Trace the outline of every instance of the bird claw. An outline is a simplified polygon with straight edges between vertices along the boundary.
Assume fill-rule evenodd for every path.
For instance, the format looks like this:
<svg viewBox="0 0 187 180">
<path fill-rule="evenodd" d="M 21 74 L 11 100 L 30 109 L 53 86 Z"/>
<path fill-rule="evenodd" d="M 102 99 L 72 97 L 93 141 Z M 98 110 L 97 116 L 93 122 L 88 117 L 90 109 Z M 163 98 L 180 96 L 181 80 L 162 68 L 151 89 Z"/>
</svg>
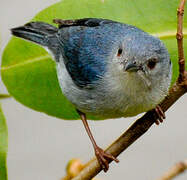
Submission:
<svg viewBox="0 0 187 180">
<path fill-rule="evenodd" d="M 155 111 L 158 117 L 159 118 L 155 121 L 156 125 L 158 125 L 163 122 L 163 120 L 166 118 L 165 114 L 162 109 L 158 104 L 155 109 Z"/>
<path fill-rule="evenodd" d="M 100 165 L 104 171 L 104 172 L 108 172 L 107 171 L 109 168 L 109 164 L 108 160 L 113 160 L 118 163 L 119 161 L 119 160 L 110 154 L 109 154 L 105 152 L 104 151 L 104 150 L 97 146 L 95 149 L 95 154 Z"/>
</svg>

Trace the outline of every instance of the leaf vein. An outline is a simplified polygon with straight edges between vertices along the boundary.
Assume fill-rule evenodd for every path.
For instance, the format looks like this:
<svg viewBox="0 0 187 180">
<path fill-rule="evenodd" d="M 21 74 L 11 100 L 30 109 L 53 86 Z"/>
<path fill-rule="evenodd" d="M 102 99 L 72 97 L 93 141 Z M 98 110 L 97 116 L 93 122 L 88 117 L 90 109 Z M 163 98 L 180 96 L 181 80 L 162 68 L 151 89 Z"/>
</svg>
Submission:
<svg viewBox="0 0 187 180">
<path fill-rule="evenodd" d="M 52 57 L 48 54 L 45 55 L 33 58 L 30 60 L 24 61 L 26 62 L 19 63 L 5 67 L 2 67 L 1 69 L 2 71 L 7 70 L 18 67 L 26 65 L 37 62 L 45 60 L 49 58 L 50 58 Z"/>
</svg>

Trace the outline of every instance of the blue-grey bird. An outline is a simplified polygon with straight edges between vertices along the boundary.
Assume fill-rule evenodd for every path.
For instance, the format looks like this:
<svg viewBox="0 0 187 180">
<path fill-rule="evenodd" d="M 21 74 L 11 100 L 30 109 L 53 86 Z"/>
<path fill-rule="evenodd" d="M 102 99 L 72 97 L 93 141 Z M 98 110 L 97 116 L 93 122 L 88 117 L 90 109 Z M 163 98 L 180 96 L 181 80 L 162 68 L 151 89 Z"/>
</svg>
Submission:
<svg viewBox="0 0 187 180">
<path fill-rule="evenodd" d="M 129 25 L 105 19 L 86 18 L 75 20 L 54 20 L 59 26 L 58 28 L 43 22 L 32 22 L 20 27 L 11 30 L 13 35 L 36 43 L 44 47 L 49 51 L 56 63 L 58 80 L 63 93 L 75 107 L 81 118 L 88 134 L 94 147 L 95 153 L 98 160 L 104 171 L 108 171 L 108 159 L 118 161 L 115 157 L 103 151 L 96 143 L 90 131 L 85 114 L 90 114 L 104 119 L 135 116 L 140 113 L 148 111 L 155 108 L 158 115 L 158 119 L 156 123 L 162 122 L 164 115 L 161 109 L 158 105 L 164 98 L 167 94 L 171 79 L 171 61 L 167 50 L 163 43 L 157 38 L 152 36 L 136 27 Z"/>
</svg>

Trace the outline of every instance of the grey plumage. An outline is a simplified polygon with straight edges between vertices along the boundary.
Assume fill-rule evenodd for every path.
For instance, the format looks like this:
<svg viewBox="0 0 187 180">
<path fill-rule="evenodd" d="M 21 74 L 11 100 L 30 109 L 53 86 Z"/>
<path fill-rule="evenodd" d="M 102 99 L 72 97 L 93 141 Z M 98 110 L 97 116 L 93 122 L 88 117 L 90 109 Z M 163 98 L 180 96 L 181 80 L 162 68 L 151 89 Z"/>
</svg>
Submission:
<svg viewBox="0 0 187 180">
<path fill-rule="evenodd" d="M 102 118 L 111 118 L 131 116 L 153 109 L 167 94 L 171 78 L 171 65 L 169 55 L 166 48 L 160 40 L 133 26 L 108 20 L 86 18 L 88 19 L 62 21 L 64 20 L 55 20 L 60 24 L 58 28 L 48 24 L 40 22 L 33 22 L 21 27 L 12 29 L 13 35 L 32 41 L 45 47 L 51 52 L 55 59 L 57 64 L 57 72 L 59 83 L 64 94 L 75 106 L 78 109 L 85 113 L 89 113 Z M 122 52 L 120 54 L 119 48 Z"/>
<path fill-rule="evenodd" d="M 57 69 L 57 75 L 61 89 L 64 94 L 75 107 L 81 119 L 92 142 L 98 161 L 105 172 L 109 169 L 108 160 L 120 161 L 113 156 L 103 151 L 96 143 L 86 121 L 86 114 L 91 114 L 103 119 L 132 116 L 155 108 L 159 119 L 156 123 L 162 122 L 165 117 L 161 109 L 157 106 L 164 98 L 167 94 L 171 79 L 171 63 L 168 52 L 164 45 L 159 39 L 152 36 L 133 26 L 128 25 L 104 19 L 86 18 L 87 19 L 69 20 L 54 20 L 55 23 L 59 24 L 59 29 L 48 24 L 40 22 L 36 22 L 30 23 L 24 26 L 12 29 L 12 33 L 16 36 L 32 41 L 45 47 L 52 55 L 56 61 Z"/>
</svg>

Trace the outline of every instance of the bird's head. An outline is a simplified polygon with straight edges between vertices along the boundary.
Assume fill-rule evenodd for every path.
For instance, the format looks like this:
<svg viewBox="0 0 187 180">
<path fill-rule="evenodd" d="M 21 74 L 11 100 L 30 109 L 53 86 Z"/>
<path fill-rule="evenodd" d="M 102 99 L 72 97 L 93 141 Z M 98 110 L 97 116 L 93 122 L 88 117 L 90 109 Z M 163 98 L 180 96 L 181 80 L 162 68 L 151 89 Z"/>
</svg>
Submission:
<svg viewBox="0 0 187 180">
<path fill-rule="evenodd" d="M 148 34 L 142 31 L 137 31 L 129 33 L 124 37 L 120 39 L 120 43 L 116 47 L 113 57 L 112 66 L 118 68 L 112 68 L 119 73 L 117 73 L 122 80 L 124 74 L 124 82 L 126 85 L 128 81 L 131 84 L 135 87 L 137 86 L 141 86 L 140 88 L 144 87 L 146 91 L 146 89 L 150 89 L 161 86 L 166 86 L 162 89 L 167 89 L 170 83 L 171 77 L 171 63 L 169 55 L 167 50 L 163 43 L 159 39 Z"/>
</svg>

